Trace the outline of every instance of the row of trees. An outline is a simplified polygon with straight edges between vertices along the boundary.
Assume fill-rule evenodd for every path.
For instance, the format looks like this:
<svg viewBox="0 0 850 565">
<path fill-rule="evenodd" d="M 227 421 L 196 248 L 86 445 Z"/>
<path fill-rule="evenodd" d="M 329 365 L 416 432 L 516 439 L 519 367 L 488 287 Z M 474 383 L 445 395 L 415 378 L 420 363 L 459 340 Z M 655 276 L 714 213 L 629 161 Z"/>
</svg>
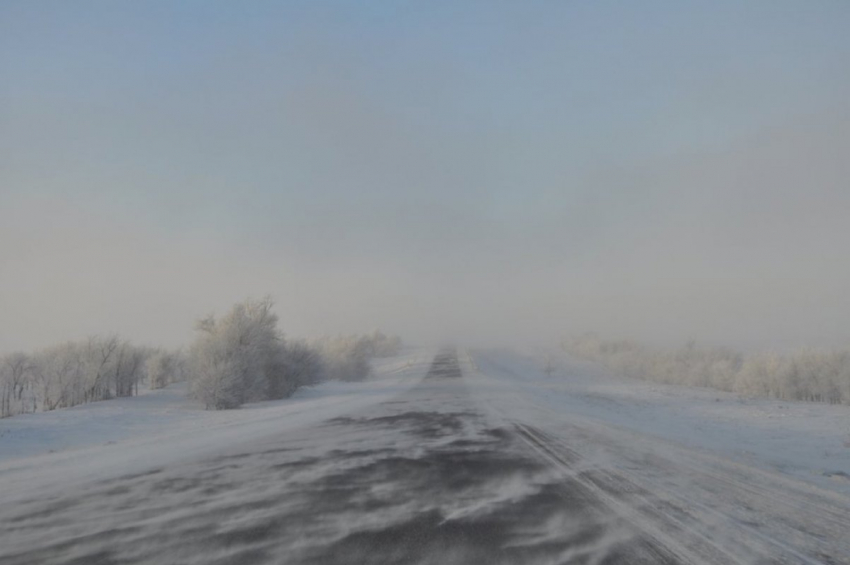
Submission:
<svg viewBox="0 0 850 565">
<path fill-rule="evenodd" d="M 761 396 L 785 400 L 798 400 L 850 404 L 850 350 L 803 349 L 788 354 L 770 353 L 758 353 L 746 355 L 730 349 L 698 347 L 693 341 L 676 350 L 659 351 L 630 340 L 605 341 L 592 334 L 563 342 L 564 350 L 577 357 L 599 363 L 622 375 L 664 383 L 708 387 L 749 396 Z"/>
<path fill-rule="evenodd" d="M 324 380 L 364 380 L 369 374 L 371 357 L 396 355 L 401 349 L 401 340 L 376 331 L 369 335 L 328 337 L 311 342 L 286 340 L 277 326 L 278 316 L 272 312 L 273 302 L 269 297 L 258 301 L 250 300 L 237 304 L 226 314 L 219 318 L 208 316 L 197 323 L 198 336 L 190 349 L 189 360 L 190 392 L 210 409 L 225 409 L 237 407 L 247 402 L 288 397 L 299 387 L 317 383 Z"/>
<path fill-rule="evenodd" d="M 47 411 L 95 401 L 138 394 L 140 384 L 147 380 L 154 386 L 162 386 L 179 378 L 182 367 L 179 353 L 137 346 L 116 336 L 92 337 L 82 341 L 74 341 L 46 348 L 31 354 L 16 352 L 0 358 L 0 417 L 39 411 Z M 155 365 L 163 359 L 170 360 L 167 366 Z"/>
<path fill-rule="evenodd" d="M 197 337 L 188 352 L 141 347 L 115 336 L 90 338 L 43 349 L 31 354 L 13 353 L 0 358 L 0 417 L 68 407 L 84 403 L 135 395 L 144 384 L 156 390 L 174 382 L 188 380 L 190 393 L 202 401 L 208 409 L 234 408 L 246 402 L 289 397 L 297 388 L 327 380 L 363 381 L 370 373 L 370 358 L 397 355 L 402 346 L 400 338 L 377 331 L 366 335 L 327 337 L 308 342 L 304 340 L 285 340 L 277 326 L 278 316 L 272 312 L 273 302 L 267 298 L 259 301 L 250 300 L 237 304 L 223 317 L 208 316 L 197 323 Z"/>
</svg>

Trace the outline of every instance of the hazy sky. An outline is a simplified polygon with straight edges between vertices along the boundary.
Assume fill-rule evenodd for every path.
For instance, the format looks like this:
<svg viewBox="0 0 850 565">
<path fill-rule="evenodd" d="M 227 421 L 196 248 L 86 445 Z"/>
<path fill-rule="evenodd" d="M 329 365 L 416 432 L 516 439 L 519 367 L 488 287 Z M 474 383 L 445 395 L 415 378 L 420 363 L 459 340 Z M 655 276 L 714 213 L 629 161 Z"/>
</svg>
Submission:
<svg viewBox="0 0 850 565">
<path fill-rule="evenodd" d="M 175 345 L 191 339 L 193 319 L 249 296 L 274 295 L 283 328 L 291 336 L 382 328 L 415 341 L 452 338 L 476 342 L 558 337 L 586 330 L 678 343 L 688 338 L 749 346 L 850 345 L 850 1 L 803 0 L 416 2 L 2 1 L 0 5 L 0 352 L 113 331 L 143 343 Z"/>
</svg>

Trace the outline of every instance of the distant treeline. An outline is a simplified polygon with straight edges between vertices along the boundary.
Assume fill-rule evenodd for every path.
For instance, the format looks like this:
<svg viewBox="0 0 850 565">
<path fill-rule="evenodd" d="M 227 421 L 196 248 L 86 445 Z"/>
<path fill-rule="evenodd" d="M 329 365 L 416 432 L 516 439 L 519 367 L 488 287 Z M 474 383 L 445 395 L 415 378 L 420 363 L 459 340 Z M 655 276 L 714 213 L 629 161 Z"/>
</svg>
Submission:
<svg viewBox="0 0 850 565">
<path fill-rule="evenodd" d="M 269 298 L 257 301 L 250 300 L 237 304 L 221 318 L 207 317 L 198 322 L 196 339 L 188 350 L 168 350 L 135 345 L 117 336 L 95 337 L 50 347 L 31 353 L 16 352 L 0 357 L 0 417 L 64 408 L 90 402 L 137 395 L 140 387 L 160 388 L 175 382 L 188 381 L 190 394 L 203 402 L 208 409 L 234 408 L 246 402 L 287 397 L 300 387 L 328 380 L 362 380 L 369 375 L 371 358 L 392 356 L 401 352 L 402 339 L 376 331 L 363 335 L 326 337 L 311 341 L 285 339 L 277 326 L 278 318 L 272 311 L 273 302 Z"/>
<path fill-rule="evenodd" d="M 803 349 L 790 353 L 763 353 L 745 354 L 731 349 L 715 347 L 699 347 L 693 341 L 676 350 L 657 350 L 630 340 L 607 341 L 591 334 L 563 341 L 563 349 L 575 357 L 599 363 L 621 375 L 664 383 L 708 387 L 749 396 L 759 396 L 778 399 L 850 404 L 850 350 Z"/>
</svg>

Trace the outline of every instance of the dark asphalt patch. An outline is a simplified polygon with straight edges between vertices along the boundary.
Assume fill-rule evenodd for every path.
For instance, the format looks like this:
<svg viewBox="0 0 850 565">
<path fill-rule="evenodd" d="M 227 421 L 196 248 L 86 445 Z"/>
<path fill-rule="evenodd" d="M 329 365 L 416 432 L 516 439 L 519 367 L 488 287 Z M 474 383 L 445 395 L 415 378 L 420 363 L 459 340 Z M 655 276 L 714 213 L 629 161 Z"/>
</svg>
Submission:
<svg viewBox="0 0 850 565">
<path fill-rule="evenodd" d="M 426 379 L 449 378 L 462 378 L 462 372 L 459 365 L 456 350 L 448 350 L 439 353 L 435 357 L 426 376 Z"/>
</svg>

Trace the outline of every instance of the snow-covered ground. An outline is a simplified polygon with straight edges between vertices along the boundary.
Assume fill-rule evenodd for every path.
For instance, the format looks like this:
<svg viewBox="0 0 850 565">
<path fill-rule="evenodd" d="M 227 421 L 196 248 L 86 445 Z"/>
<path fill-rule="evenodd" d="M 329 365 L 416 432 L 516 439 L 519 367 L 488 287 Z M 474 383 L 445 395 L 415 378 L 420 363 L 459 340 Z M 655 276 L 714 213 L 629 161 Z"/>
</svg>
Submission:
<svg viewBox="0 0 850 565">
<path fill-rule="evenodd" d="M 136 473 L 158 466 L 167 465 L 232 447 L 242 442 L 270 436 L 278 431 L 304 427 L 384 401 L 414 386 L 427 371 L 434 354 L 434 350 L 410 350 L 397 357 L 373 360 L 373 377 L 364 383 L 328 382 L 298 390 L 290 399 L 249 404 L 237 410 L 206 411 L 200 403 L 187 397 L 185 385 L 179 384 L 131 398 L 109 400 L 46 413 L 27 414 L 0 420 L 0 483 L 5 495 L 23 496 L 45 482 L 86 480 L 126 473 Z"/>
<path fill-rule="evenodd" d="M 599 366 L 573 360 L 566 356 L 557 356 L 553 375 L 544 374 L 545 361 L 542 355 L 501 350 L 472 351 L 465 367 L 468 385 L 476 390 L 476 396 L 517 420 L 541 424 L 567 421 L 592 422 L 702 450 L 759 468 L 780 472 L 836 491 L 850 493 L 850 406 L 746 398 L 715 390 L 651 383 L 614 376 Z"/>
<path fill-rule="evenodd" d="M 572 561 L 579 555 L 594 563 L 620 555 L 641 563 L 761 563 L 850 564 L 850 493 L 847 438 L 850 410 L 844 407 L 745 399 L 712 391 L 657 385 L 613 377 L 597 367 L 561 358 L 553 375 L 544 374 L 540 355 L 501 350 L 452 353 L 421 350 L 375 363 L 375 377 L 366 383 L 324 383 L 286 400 L 254 404 L 235 411 L 206 412 L 176 387 L 138 397 L 0 421 L 0 539 L 0 561 L 18 564 L 84 562 L 208 562 L 381 563 L 405 560 L 420 563 L 548 563 Z"/>
</svg>

